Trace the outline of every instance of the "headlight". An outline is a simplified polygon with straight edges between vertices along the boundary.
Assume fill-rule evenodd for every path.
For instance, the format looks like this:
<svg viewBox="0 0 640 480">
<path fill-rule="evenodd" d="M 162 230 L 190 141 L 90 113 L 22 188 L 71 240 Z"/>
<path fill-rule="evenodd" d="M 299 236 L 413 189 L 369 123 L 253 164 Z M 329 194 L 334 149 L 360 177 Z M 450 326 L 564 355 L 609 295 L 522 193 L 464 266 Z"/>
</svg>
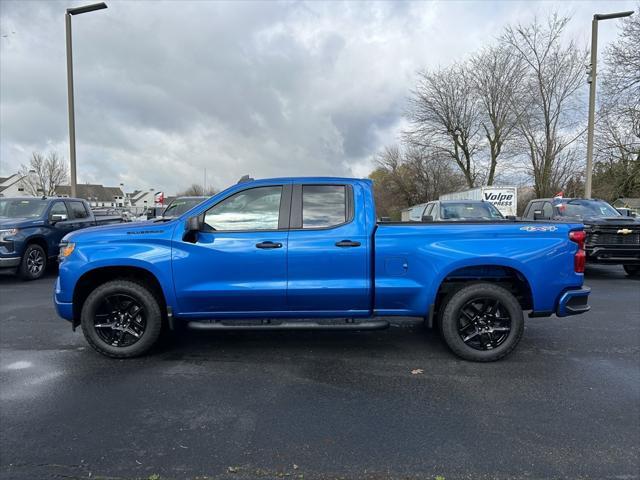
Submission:
<svg viewBox="0 0 640 480">
<path fill-rule="evenodd" d="M 0 241 L 4 241 L 7 238 L 15 235 L 18 233 L 18 229 L 2 229 L 4 230 L 0 230 Z"/>
<path fill-rule="evenodd" d="M 61 261 L 68 257 L 74 251 L 75 247 L 75 243 L 70 243 L 64 242 L 60 244 L 59 260 Z"/>
</svg>

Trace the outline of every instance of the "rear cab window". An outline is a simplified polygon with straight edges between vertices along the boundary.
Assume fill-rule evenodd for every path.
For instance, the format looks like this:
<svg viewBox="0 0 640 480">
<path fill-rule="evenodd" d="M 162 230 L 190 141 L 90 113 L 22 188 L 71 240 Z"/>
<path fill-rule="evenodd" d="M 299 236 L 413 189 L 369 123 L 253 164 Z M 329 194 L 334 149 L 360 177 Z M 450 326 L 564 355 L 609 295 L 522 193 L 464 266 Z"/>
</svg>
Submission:
<svg viewBox="0 0 640 480">
<path fill-rule="evenodd" d="M 302 185 L 302 229 L 325 228 L 330 228 L 344 224 L 351 220 L 349 209 L 351 189 L 345 185 Z"/>
<path fill-rule="evenodd" d="M 69 209 L 74 219 L 84 219 L 89 217 L 89 213 L 84 203 L 79 201 L 69 201 L 68 204 Z"/>
</svg>

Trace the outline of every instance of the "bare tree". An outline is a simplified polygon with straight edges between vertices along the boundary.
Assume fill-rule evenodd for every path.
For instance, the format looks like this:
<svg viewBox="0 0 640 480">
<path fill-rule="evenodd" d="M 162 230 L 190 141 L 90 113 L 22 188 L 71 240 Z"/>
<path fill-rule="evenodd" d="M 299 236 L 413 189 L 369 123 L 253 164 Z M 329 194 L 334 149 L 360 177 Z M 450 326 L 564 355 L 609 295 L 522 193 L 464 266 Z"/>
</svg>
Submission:
<svg viewBox="0 0 640 480">
<path fill-rule="evenodd" d="M 478 119 L 489 146 L 489 164 L 486 179 L 486 185 L 493 185 L 495 179 L 498 157 L 502 154 L 505 143 L 510 142 L 513 138 L 517 128 L 520 116 L 526 111 L 522 102 L 525 71 L 525 64 L 521 56 L 514 54 L 503 44 L 483 49 L 471 59 L 469 66 L 472 70 L 472 77 L 474 85 L 474 93 L 479 100 Z"/>
<path fill-rule="evenodd" d="M 179 192 L 176 196 L 209 196 L 213 195 L 218 192 L 212 188 L 205 189 L 202 185 L 196 184 L 195 183 L 183 191 Z"/>
<path fill-rule="evenodd" d="M 566 183 L 575 173 L 579 162 L 574 144 L 584 133 L 579 91 L 583 84 L 584 66 L 587 56 L 586 51 L 580 50 L 572 40 L 567 44 L 561 44 L 561 36 L 569 18 L 552 15 L 544 25 L 536 19 L 530 24 L 507 27 L 502 38 L 503 43 L 522 59 L 526 69 L 526 86 L 524 90 L 525 114 L 519 117 L 518 132 L 522 150 L 528 158 L 537 196 L 547 196 Z"/>
<path fill-rule="evenodd" d="M 398 146 L 391 146 L 384 149 L 376 158 L 378 167 L 369 177 L 374 180 L 374 192 L 378 216 L 388 216 L 392 218 L 399 218 L 401 209 L 420 203 L 426 202 L 438 198 L 440 194 L 457 190 L 465 185 L 464 176 L 452 168 L 450 158 L 430 156 L 426 150 L 413 146 L 403 149 Z"/>
<path fill-rule="evenodd" d="M 55 189 L 57 185 L 65 184 L 68 182 L 67 167 L 60 156 L 56 152 L 52 151 L 45 156 L 38 152 L 33 152 L 32 157 L 28 165 L 22 164 L 19 170 L 20 175 L 26 191 L 33 196 L 51 196 L 55 195 Z"/>
<path fill-rule="evenodd" d="M 480 147 L 481 138 L 478 121 L 479 111 L 478 101 L 474 93 L 474 84 L 465 65 L 457 64 L 448 68 L 435 71 L 425 71 L 419 74 L 418 84 L 411 93 L 407 114 L 411 127 L 406 133 L 406 140 L 412 145 L 437 157 L 445 157 L 453 160 L 465 177 L 466 184 L 473 188 L 479 180 L 480 174 L 474 155 Z"/>
</svg>

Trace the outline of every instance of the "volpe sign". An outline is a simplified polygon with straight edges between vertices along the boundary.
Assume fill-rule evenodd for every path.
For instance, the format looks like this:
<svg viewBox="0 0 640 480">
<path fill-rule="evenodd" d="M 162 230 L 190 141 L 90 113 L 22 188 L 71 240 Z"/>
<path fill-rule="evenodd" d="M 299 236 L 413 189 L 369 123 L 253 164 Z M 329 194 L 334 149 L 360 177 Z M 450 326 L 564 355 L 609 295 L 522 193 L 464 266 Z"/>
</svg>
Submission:
<svg viewBox="0 0 640 480">
<path fill-rule="evenodd" d="M 440 200 L 480 200 L 492 203 L 504 216 L 515 216 L 517 211 L 517 191 L 516 187 L 480 187 L 474 189 L 442 195 L 440 196 Z"/>
<path fill-rule="evenodd" d="M 508 207 L 512 207 L 513 205 L 515 194 L 511 192 L 507 193 L 501 190 L 483 190 L 483 200 L 490 202 L 496 206 Z"/>
</svg>

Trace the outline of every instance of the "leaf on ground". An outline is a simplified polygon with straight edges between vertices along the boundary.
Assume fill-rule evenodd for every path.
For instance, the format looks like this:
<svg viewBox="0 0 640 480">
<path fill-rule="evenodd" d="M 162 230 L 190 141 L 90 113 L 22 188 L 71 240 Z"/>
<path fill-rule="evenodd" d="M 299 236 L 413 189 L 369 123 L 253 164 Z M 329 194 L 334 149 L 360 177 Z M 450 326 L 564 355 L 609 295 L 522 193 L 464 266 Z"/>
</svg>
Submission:
<svg viewBox="0 0 640 480">
<path fill-rule="evenodd" d="M 419 368 L 417 369 L 413 369 L 411 372 L 412 375 L 424 374 L 424 370 Z M 439 480 L 438 478 L 437 480 Z"/>
</svg>

